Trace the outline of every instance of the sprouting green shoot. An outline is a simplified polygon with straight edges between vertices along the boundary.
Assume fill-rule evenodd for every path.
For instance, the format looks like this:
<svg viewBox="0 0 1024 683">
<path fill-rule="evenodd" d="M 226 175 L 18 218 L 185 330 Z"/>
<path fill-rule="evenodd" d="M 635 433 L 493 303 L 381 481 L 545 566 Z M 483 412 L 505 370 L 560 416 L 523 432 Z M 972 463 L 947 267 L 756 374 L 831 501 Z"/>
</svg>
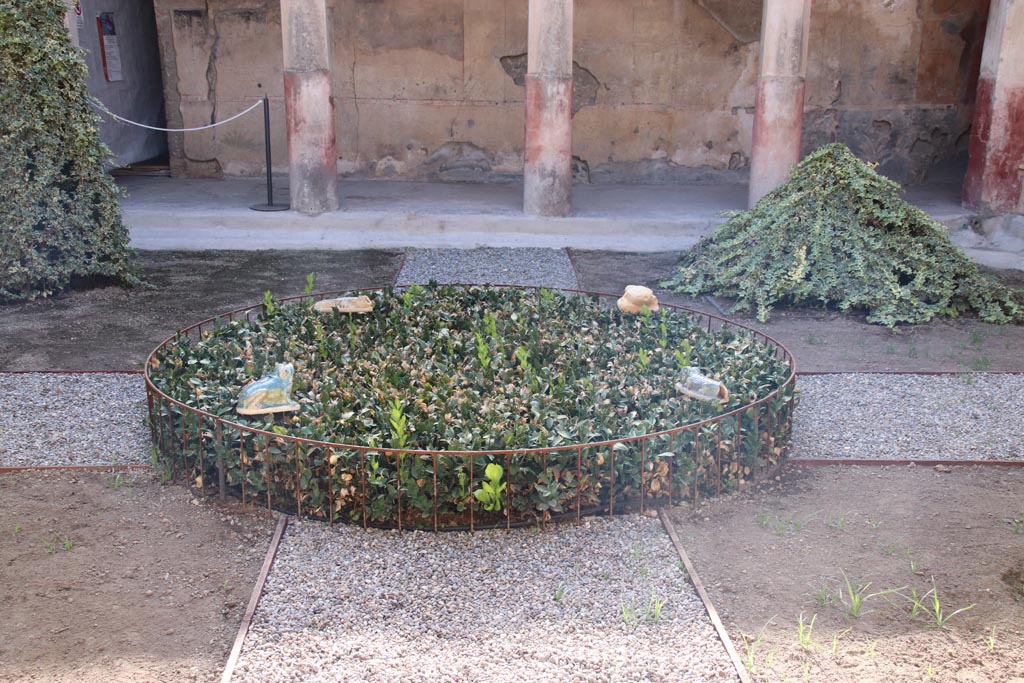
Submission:
<svg viewBox="0 0 1024 683">
<path fill-rule="evenodd" d="M 692 346 L 688 340 L 683 340 L 680 345 L 680 348 L 676 349 L 674 354 L 677 362 L 678 367 L 682 368 L 691 366 Z"/>
<path fill-rule="evenodd" d="M 817 614 L 813 614 L 809 622 L 804 622 L 804 614 L 802 611 L 798 617 L 798 643 L 804 650 L 811 650 L 814 646 L 812 635 L 813 628 Z"/>
</svg>

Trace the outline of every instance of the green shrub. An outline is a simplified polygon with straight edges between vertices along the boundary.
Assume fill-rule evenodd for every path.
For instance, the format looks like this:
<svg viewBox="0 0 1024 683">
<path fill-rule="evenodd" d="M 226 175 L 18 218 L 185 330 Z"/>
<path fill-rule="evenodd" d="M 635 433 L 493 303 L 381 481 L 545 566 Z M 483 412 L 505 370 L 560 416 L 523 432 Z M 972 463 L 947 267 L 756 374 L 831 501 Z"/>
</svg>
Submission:
<svg viewBox="0 0 1024 683">
<path fill-rule="evenodd" d="M 975 313 L 984 321 L 1000 323 L 1024 321 L 1024 296 L 981 274 L 976 265 L 948 240 L 945 229 L 919 209 L 902 200 L 900 186 L 878 174 L 842 144 L 830 144 L 814 152 L 794 168 L 791 180 L 765 196 L 751 210 L 736 214 L 694 250 L 683 255 L 679 273 L 662 285 L 691 295 L 710 293 L 737 299 L 733 311 L 753 311 L 763 323 L 778 304 L 820 305 L 867 312 L 867 321 L 893 327 L 901 323 L 924 323 L 936 317 Z"/>
<path fill-rule="evenodd" d="M 102 277 L 128 284 L 137 284 L 128 243 L 128 232 L 120 217 L 116 186 L 102 168 L 110 153 L 98 138 L 97 118 L 88 103 L 85 82 L 86 70 L 79 51 L 72 46 L 63 23 L 65 5 L 59 0 L 0 0 L 0 195 L 3 199 L 0 245 L 0 300 L 30 299 L 63 289 L 76 277 Z"/>
<path fill-rule="evenodd" d="M 789 362 L 741 327 L 709 331 L 701 318 L 664 308 L 654 315 L 626 316 L 592 298 L 551 291 L 431 285 L 367 293 L 375 304 L 372 315 L 315 314 L 309 301 L 282 304 L 268 297 L 263 314 L 253 319 L 220 319 L 200 335 L 180 336 L 153 355 L 148 370 L 154 385 L 174 399 L 242 426 L 219 425 L 161 401 L 151 410 L 159 452 L 200 483 L 218 481 L 217 458 L 230 485 L 255 498 L 322 518 L 428 526 L 435 509 L 446 525 L 466 523 L 475 508 L 475 524 L 538 518 L 591 506 L 623 507 L 643 496 L 648 504 L 662 504 L 698 489 L 705 495 L 738 488 L 782 458 L 795 399 Z M 284 362 L 295 365 L 291 397 L 301 408 L 283 415 L 238 416 L 235 405 L 242 387 Z M 676 386 L 690 362 L 726 384 L 731 392 L 726 404 L 693 400 Z M 704 420 L 702 428 L 611 446 L 576 446 L 673 429 Z M 736 410 L 721 425 L 709 419 Z M 314 442 L 299 445 L 278 436 L 296 437 Z M 503 454 L 511 449 L 540 449 L 531 453 Z M 440 451 L 436 458 L 412 450 Z"/>
</svg>

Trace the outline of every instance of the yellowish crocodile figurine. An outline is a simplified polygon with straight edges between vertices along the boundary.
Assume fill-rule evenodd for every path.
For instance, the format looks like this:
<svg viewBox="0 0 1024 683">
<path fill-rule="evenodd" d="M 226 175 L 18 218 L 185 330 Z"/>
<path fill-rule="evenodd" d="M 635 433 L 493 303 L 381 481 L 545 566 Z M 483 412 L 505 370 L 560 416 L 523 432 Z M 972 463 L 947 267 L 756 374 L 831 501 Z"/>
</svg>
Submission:
<svg viewBox="0 0 1024 683">
<path fill-rule="evenodd" d="M 342 313 L 360 313 L 360 314 L 372 312 L 373 308 L 373 304 L 371 300 L 367 295 L 355 297 L 343 297 L 332 299 L 325 299 L 314 303 L 314 308 L 317 312 L 324 313 L 335 311 Z"/>
<path fill-rule="evenodd" d="M 291 399 L 290 395 L 294 373 L 294 367 L 291 363 L 285 364 L 278 363 L 276 367 L 275 373 L 254 381 L 244 387 L 240 392 L 236 410 L 240 415 L 256 415 L 299 410 L 300 406 Z"/>
</svg>

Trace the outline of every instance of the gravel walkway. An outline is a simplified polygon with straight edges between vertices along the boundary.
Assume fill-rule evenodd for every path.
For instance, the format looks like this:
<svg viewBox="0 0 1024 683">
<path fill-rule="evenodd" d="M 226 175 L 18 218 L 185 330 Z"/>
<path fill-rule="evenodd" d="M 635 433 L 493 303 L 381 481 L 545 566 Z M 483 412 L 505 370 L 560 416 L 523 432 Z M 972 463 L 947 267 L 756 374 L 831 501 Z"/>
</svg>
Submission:
<svg viewBox="0 0 1024 683">
<path fill-rule="evenodd" d="M 145 400 L 144 381 L 141 376 L 130 374 L 52 374 L 40 373 L 16 374 L 0 373 L 0 467 L 76 465 L 149 464 L 149 432 L 145 425 Z"/>
<path fill-rule="evenodd" d="M 1024 375 L 990 374 L 949 376 L 838 374 L 799 377 L 800 403 L 794 415 L 792 458 L 947 459 L 976 460 L 1024 459 Z"/>
<path fill-rule="evenodd" d="M 405 262 L 397 280 L 397 285 L 424 284 L 433 279 L 440 283 L 497 284 L 527 286 L 542 286 L 567 289 L 578 289 L 578 281 L 566 251 L 562 249 L 526 248 L 478 248 L 469 250 L 453 249 L 431 249 L 409 250 Z"/>
<path fill-rule="evenodd" d="M 794 418 L 792 458 L 953 459 L 1024 459 L 1024 375 L 988 374 L 949 376 L 838 374 L 799 377 L 800 403 Z M 0 373 L 0 466 L 149 464 L 149 434 L 144 424 L 145 400 L 143 380 L 136 374 L 20 374 Z"/>
<path fill-rule="evenodd" d="M 633 517 L 586 519 L 581 526 L 561 525 L 544 532 L 524 530 L 440 534 L 377 532 L 312 523 L 294 523 L 283 541 L 233 680 L 266 683 L 301 681 L 461 682 L 482 681 L 517 683 L 577 681 L 737 681 L 735 672 L 657 519 Z M 664 600 L 658 620 L 653 616 L 652 599 Z"/>
</svg>

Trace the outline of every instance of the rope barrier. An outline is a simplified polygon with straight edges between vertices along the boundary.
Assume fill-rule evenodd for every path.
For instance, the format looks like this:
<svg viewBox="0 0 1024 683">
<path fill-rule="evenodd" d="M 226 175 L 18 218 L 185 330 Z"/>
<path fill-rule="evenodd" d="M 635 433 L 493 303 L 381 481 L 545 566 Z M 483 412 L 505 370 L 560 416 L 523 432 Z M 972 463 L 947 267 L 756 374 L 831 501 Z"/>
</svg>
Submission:
<svg viewBox="0 0 1024 683">
<path fill-rule="evenodd" d="M 191 132 L 214 128 L 217 126 L 228 123 L 248 113 L 263 103 L 263 99 L 259 100 L 247 109 L 221 121 L 211 124 L 197 127 L 173 129 L 156 127 L 143 124 L 126 119 L 113 113 L 102 102 L 90 96 L 90 100 L 94 107 L 113 118 L 124 123 L 151 130 L 166 132 Z"/>
</svg>

